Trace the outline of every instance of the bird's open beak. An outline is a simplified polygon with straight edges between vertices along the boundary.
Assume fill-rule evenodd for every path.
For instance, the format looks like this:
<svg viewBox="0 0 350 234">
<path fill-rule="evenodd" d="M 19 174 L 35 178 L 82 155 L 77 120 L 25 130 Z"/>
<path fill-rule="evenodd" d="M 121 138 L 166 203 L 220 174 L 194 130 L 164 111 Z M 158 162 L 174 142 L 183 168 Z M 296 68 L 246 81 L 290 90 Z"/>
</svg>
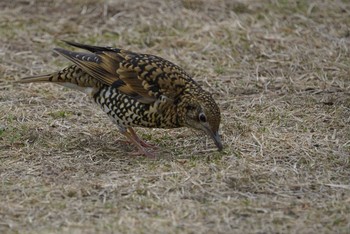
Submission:
<svg viewBox="0 0 350 234">
<path fill-rule="evenodd" d="M 208 133 L 214 141 L 214 142 L 218 149 L 218 151 L 222 151 L 223 147 L 220 136 L 218 132 L 214 132 L 208 129 L 207 131 Z"/>
</svg>

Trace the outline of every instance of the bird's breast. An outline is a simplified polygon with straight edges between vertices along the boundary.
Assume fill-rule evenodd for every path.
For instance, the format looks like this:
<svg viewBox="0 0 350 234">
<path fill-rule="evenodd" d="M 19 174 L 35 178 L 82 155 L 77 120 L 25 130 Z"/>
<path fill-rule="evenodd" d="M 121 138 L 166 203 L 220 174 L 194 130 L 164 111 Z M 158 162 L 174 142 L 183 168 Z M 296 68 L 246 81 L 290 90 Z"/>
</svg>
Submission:
<svg viewBox="0 0 350 234">
<path fill-rule="evenodd" d="M 174 128 L 181 127 L 181 122 L 178 118 L 178 114 L 174 105 L 168 103 L 166 99 L 162 98 L 157 99 L 155 102 L 148 104 L 142 103 L 132 97 L 128 96 L 109 86 L 103 86 L 94 96 L 94 100 L 102 109 L 108 115 L 113 118 L 118 125 L 126 127 L 138 127 L 161 128 Z"/>
</svg>

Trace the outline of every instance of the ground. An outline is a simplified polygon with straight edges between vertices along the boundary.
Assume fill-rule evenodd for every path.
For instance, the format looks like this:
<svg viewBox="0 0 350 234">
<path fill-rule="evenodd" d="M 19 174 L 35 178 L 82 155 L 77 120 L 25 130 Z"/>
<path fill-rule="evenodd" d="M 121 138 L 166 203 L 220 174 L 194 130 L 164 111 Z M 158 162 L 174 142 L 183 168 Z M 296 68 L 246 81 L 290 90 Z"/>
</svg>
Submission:
<svg viewBox="0 0 350 234">
<path fill-rule="evenodd" d="M 0 6 L 0 232 L 27 233 L 282 233 L 348 233 L 350 228 L 350 3 L 346 0 L 289 0 L 240 1 L 226 0 L 149 0 L 145 1 L 129 0 L 108 1 L 76 0 L 49 1 L 37 0 L 1 0 Z M 185 128 L 169 130 L 155 129 L 136 129 L 141 136 L 160 147 L 156 159 L 132 156 L 134 146 L 123 143 L 124 138 L 102 111 L 83 94 L 54 84 L 13 84 L 22 77 L 55 71 L 68 65 L 69 61 L 51 52 L 54 47 L 70 48 L 60 40 L 69 40 L 88 44 L 113 46 L 161 56 L 183 67 L 205 89 L 212 93 L 222 112 L 221 134 L 225 148 L 223 152 L 217 152 L 213 143 L 201 133 Z"/>
</svg>

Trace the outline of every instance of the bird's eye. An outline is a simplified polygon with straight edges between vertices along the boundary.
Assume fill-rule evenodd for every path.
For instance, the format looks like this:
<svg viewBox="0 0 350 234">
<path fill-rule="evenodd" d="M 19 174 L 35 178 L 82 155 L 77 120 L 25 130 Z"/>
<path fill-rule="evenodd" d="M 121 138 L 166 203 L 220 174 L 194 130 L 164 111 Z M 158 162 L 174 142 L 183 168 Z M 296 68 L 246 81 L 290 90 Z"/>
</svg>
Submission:
<svg viewBox="0 0 350 234">
<path fill-rule="evenodd" d="M 206 122 L 207 120 L 207 119 L 204 113 L 200 113 L 199 116 L 199 120 L 202 122 Z"/>
</svg>

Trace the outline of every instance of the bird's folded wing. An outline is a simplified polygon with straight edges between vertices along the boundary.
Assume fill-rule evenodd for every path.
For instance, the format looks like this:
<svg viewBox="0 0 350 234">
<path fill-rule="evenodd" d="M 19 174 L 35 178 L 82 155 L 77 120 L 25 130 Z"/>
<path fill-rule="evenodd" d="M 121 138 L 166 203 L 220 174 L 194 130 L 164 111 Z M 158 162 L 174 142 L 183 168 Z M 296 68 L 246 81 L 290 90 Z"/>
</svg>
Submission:
<svg viewBox="0 0 350 234">
<path fill-rule="evenodd" d="M 168 61 L 156 56 L 144 54 L 138 54 L 128 51 L 115 48 L 105 47 L 97 47 L 85 45 L 77 43 L 67 42 L 68 44 L 88 50 L 93 53 L 74 52 L 59 48 L 54 50 L 73 62 L 103 84 L 113 86 L 123 93 L 133 97 L 144 103 L 151 103 L 161 96 L 165 96 L 170 100 L 174 100 L 185 88 L 186 83 L 193 81 L 183 70 L 174 64 Z"/>
</svg>

